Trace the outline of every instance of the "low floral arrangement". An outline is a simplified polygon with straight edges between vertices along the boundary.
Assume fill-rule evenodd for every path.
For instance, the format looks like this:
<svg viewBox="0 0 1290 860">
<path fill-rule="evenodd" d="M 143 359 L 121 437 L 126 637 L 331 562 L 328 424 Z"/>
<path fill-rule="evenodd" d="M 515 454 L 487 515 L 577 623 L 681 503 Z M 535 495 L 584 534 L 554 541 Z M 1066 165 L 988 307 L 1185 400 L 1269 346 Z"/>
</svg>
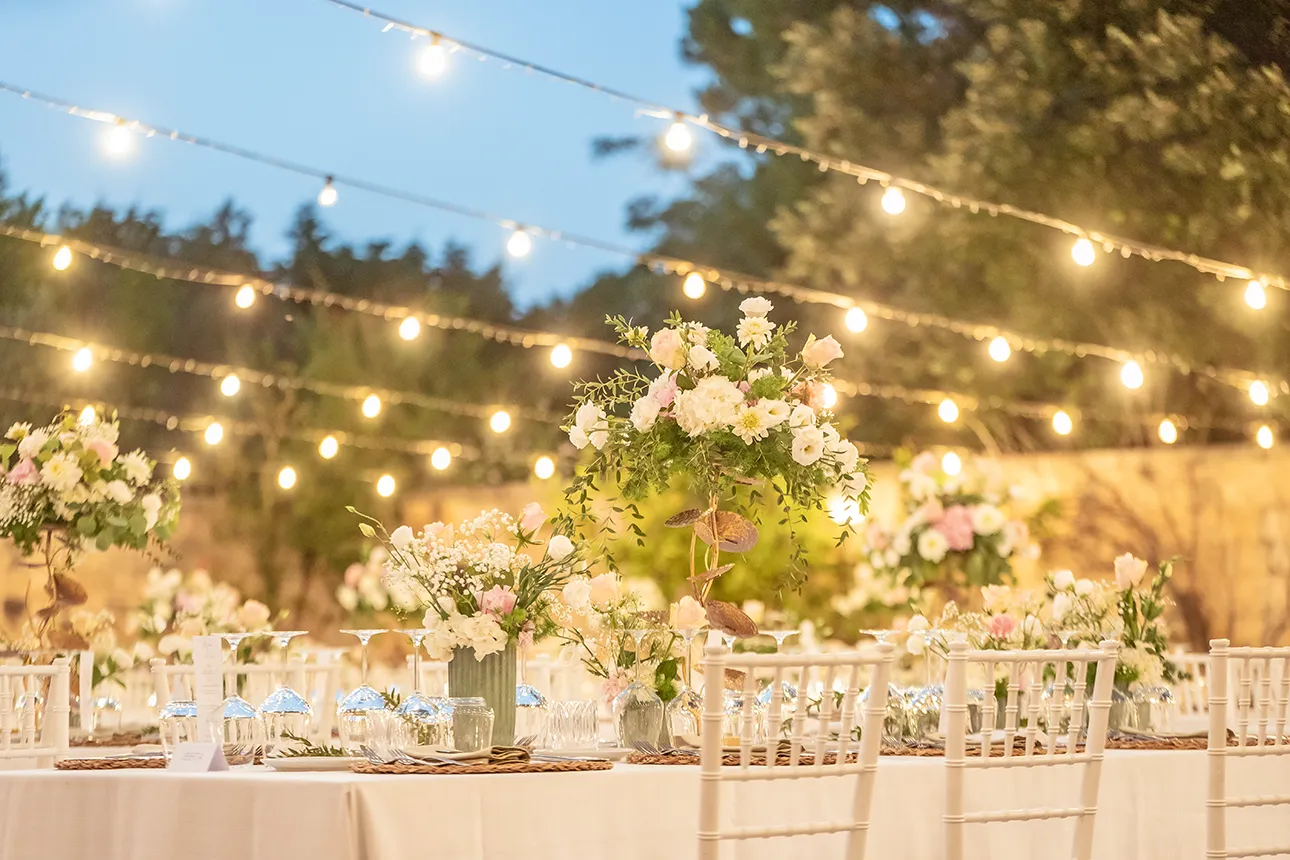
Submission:
<svg viewBox="0 0 1290 860">
<path fill-rule="evenodd" d="M 426 598 L 411 586 L 416 585 L 409 580 L 394 587 L 386 584 L 386 565 L 390 556 L 383 546 L 373 547 L 365 562 L 352 564 L 346 569 L 343 582 L 336 590 L 336 600 L 353 623 L 366 623 L 379 617 L 388 612 L 392 612 L 399 617 L 407 616 L 426 604 Z"/>
<path fill-rule="evenodd" d="M 566 428 L 573 446 L 594 449 L 594 456 L 565 492 L 571 507 L 570 526 L 604 528 L 606 524 L 593 514 L 591 498 L 599 476 L 611 476 L 624 499 L 619 512 L 639 520 L 635 502 L 666 489 L 673 478 L 683 474 L 702 505 L 669 518 L 668 527 L 691 528 L 690 579 L 693 596 L 706 609 L 711 625 L 741 636 L 755 635 L 757 627 L 733 604 L 709 599 L 715 581 L 732 566 L 721 564 L 720 552 L 743 553 L 759 540 L 756 525 L 742 514 L 722 507 L 734 504 L 755 512 L 763 499 L 772 500 L 791 530 L 802 521 L 806 510 L 822 510 L 832 494 L 839 494 L 863 515 L 869 503 L 866 465 L 856 446 L 839 435 L 831 410 L 829 364 L 843 354 L 835 339 L 809 337 L 799 352 L 790 355 L 788 343 L 796 324 L 777 325 L 768 318 L 773 305 L 759 296 L 741 303 L 742 317 L 733 336 L 672 315 L 664 328 L 652 333 L 617 316 L 608 319 L 622 343 L 647 353 L 657 373 L 650 375 L 624 367 L 604 381 L 580 382 L 574 411 Z M 788 570 L 800 577 L 804 561 L 797 541 Z M 644 534 L 633 520 L 627 527 L 642 541 Z M 750 488 L 742 504 L 737 489 Z M 707 547 L 700 560 L 697 550 L 700 541 Z"/>
<path fill-rule="evenodd" d="M 199 570 L 186 574 L 177 569 L 165 570 L 153 567 L 145 578 L 142 600 L 127 620 L 127 625 L 140 642 L 154 648 L 161 656 L 185 658 L 191 653 L 191 638 L 200 635 L 245 632 L 265 632 L 271 629 L 271 613 L 266 605 L 256 600 L 244 600 L 240 592 L 228 583 L 215 583 L 207 571 Z M 251 652 L 267 648 L 267 641 L 244 643 L 244 660 Z"/>
<path fill-rule="evenodd" d="M 537 503 L 527 505 L 518 519 L 495 509 L 454 526 L 441 523 L 429 524 L 418 534 L 405 525 L 389 533 L 378 520 L 348 509 L 362 518 L 359 528 L 365 536 L 380 540 L 389 556 L 385 562 L 385 584 L 389 590 L 404 589 L 421 596 L 425 628 L 432 631 L 424 642 L 432 659 L 449 660 L 457 649 L 470 648 L 478 662 L 514 643 L 526 649 L 536 637 L 554 632 L 549 603 L 582 563 L 579 552 L 566 534 L 555 532 L 544 543 L 536 538 L 547 518 Z M 544 546 L 543 553 L 529 552 Z"/>
<path fill-rule="evenodd" d="M 97 689 L 106 683 L 124 687 L 123 675 L 137 664 L 145 663 L 156 655 L 154 649 L 146 642 L 136 641 L 130 650 L 120 645 L 116 627 L 116 617 L 109 610 L 91 611 L 79 606 L 68 613 L 67 619 L 72 631 L 86 642 L 88 651 L 93 653 L 92 688 Z"/>
</svg>

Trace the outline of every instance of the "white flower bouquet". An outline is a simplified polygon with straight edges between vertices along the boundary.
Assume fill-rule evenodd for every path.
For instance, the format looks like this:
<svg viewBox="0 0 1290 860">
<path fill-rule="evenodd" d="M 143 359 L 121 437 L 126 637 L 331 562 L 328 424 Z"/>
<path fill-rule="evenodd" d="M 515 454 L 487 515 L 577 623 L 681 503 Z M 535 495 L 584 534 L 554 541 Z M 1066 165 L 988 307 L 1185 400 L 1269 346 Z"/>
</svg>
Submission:
<svg viewBox="0 0 1290 860">
<path fill-rule="evenodd" d="M 336 600 L 351 620 L 374 619 L 389 611 L 402 618 L 425 606 L 427 599 L 413 579 L 387 583 L 386 568 L 389 555 L 383 546 L 373 547 L 365 562 L 352 564 L 347 567 L 342 584 L 337 587 Z"/>
<path fill-rule="evenodd" d="M 127 620 L 127 626 L 137 637 L 139 642 L 155 649 L 161 656 L 185 658 L 192 652 L 191 640 L 193 636 L 243 632 L 265 632 L 271 629 L 271 612 L 264 603 L 252 599 L 244 600 L 238 589 L 226 583 L 215 583 L 207 571 L 199 570 L 186 574 L 177 569 L 165 570 L 154 568 L 145 577 L 142 599 Z M 249 642 L 243 645 L 244 656 L 268 648 L 266 642 Z"/>
</svg>

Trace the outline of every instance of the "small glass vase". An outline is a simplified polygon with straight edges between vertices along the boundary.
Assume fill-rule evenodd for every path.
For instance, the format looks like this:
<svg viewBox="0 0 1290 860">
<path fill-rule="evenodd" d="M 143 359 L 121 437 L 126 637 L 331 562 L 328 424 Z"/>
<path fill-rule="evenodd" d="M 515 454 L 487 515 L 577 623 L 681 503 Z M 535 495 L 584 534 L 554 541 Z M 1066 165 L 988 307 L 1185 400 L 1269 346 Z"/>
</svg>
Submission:
<svg viewBox="0 0 1290 860">
<path fill-rule="evenodd" d="M 492 736 L 493 745 L 511 745 L 514 741 L 516 710 L 516 645 L 511 641 L 504 650 L 477 660 L 473 648 L 456 648 L 448 665 L 449 698 L 482 698 L 493 711 L 494 717 Z"/>
</svg>

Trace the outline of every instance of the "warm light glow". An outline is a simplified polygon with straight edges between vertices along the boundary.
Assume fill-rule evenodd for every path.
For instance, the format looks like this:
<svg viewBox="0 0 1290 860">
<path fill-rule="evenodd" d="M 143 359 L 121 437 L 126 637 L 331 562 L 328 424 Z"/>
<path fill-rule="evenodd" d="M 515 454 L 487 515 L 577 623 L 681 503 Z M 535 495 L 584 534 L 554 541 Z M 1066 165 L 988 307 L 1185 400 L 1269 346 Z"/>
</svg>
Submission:
<svg viewBox="0 0 1290 860">
<path fill-rule="evenodd" d="M 1273 445 L 1275 440 L 1273 432 L 1270 426 L 1266 425 L 1261 425 L 1258 429 L 1256 435 L 1256 441 L 1259 446 L 1264 449 L 1270 449 Z"/>
<path fill-rule="evenodd" d="M 222 425 L 217 422 L 213 422 L 207 426 L 204 432 L 204 441 L 209 445 L 217 445 L 223 440 L 224 432 Z"/>
<path fill-rule="evenodd" d="M 494 432 L 499 434 L 505 432 L 510 428 L 512 421 L 510 414 L 504 410 L 497 410 L 490 418 L 489 423 L 490 429 Z"/>
<path fill-rule="evenodd" d="M 331 177 L 327 177 L 324 186 L 320 191 L 318 195 L 317 200 L 320 206 L 327 207 L 333 206 L 338 201 L 338 192 L 334 185 Z"/>
<path fill-rule="evenodd" d="M 103 141 L 105 150 L 110 156 L 118 158 L 123 157 L 131 153 L 134 147 L 135 135 L 124 123 L 116 123 L 105 133 Z"/>
<path fill-rule="evenodd" d="M 991 340 L 988 346 L 988 352 L 990 357 L 995 361 L 1001 363 L 1008 360 L 1012 351 L 1011 347 L 1007 339 L 1001 336 L 997 336 Z"/>
<path fill-rule="evenodd" d="M 674 153 L 686 153 L 691 149 L 693 141 L 691 132 L 687 124 L 682 119 L 678 119 L 669 126 L 664 138 L 664 143 L 667 149 Z"/>
<path fill-rule="evenodd" d="M 895 187 L 888 187 L 881 198 L 881 205 L 883 210 L 890 215 L 898 215 L 904 212 L 906 207 L 906 200 L 902 190 Z"/>
<path fill-rule="evenodd" d="M 421 323 L 416 317 L 406 317 L 401 322 L 398 329 L 399 335 L 404 341 L 411 341 L 417 338 L 421 331 Z"/>
<path fill-rule="evenodd" d="M 1162 420 L 1158 428 L 1158 435 L 1161 441 L 1167 444 L 1174 444 L 1178 438 L 1178 433 L 1176 425 L 1168 418 Z"/>
<path fill-rule="evenodd" d="M 685 278 L 683 282 L 683 292 L 686 297 L 696 300 L 703 297 L 706 291 L 706 281 L 696 272 L 691 272 Z"/>
<path fill-rule="evenodd" d="M 1260 310 L 1266 308 L 1266 294 L 1264 285 L 1259 280 L 1250 280 L 1244 294 L 1244 299 L 1246 303 L 1251 309 Z"/>
<path fill-rule="evenodd" d="M 52 259 L 53 268 L 58 271 L 66 271 L 70 266 L 73 260 L 73 253 L 69 246 L 63 245 L 57 250 Z"/>
<path fill-rule="evenodd" d="M 1072 247 L 1071 252 L 1072 259 L 1079 265 L 1085 267 L 1091 266 L 1096 261 L 1096 250 L 1092 242 L 1086 238 L 1081 238 L 1076 241 Z"/>
<path fill-rule="evenodd" d="M 1254 404 L 1261 406 L 1266 405 L 1269 401 L 1269 390 L 1266 384 L 1260 380 L 1256 380 L 1251 384 L 1248 392 L 1251 400 Z"/>
<path fill-rule="evenodd" d="M 97 412 L 93 406 L 86 406 L 80 413 L 78 417 L 78 424 L 86 426 L 94 424 L 97 418 Z"/>
<path fill-rule="evenodd" d="M 554 475 L 556 467 L 552 458 L 548 456 L 541 456 L 535 463 L 534 468 L 534 472 L 537 478 L 541 480 L 545 480 L 550 479 Z"/>
<path fill-rule="evenodd" d="M 829 516 L 836 523 L 840 525 L 846 524 L 857 525 L 863 522 L 865 518 L 860 509 L 858 500 L 838 496 L 830 499 L 828 503 Z"/>
<path fill-rule="evenodd" d="M 438 37 L 434 37 L 432 43 L 420 51 L 417 58 L 417 67 L 420 74 L 424 77 L 432 79 L 442 76 L 448 67 L 448 57 L 449 51 L 439 42 Z"/>
<path fill-rule="evenodd" d="M 566 344 L 561 343 L 552 348 L 550 355 L 551 364 L 555 367 L 561 369 L 569 367 L 572 361 L 573 357 L 572 349 Z"/>
<path fill-rule="evenodd" d="M 1142 387 L 1144 383 L 1144 374 L 1139 364 L 1132 360 L 1125 363 L 1122 367 L 1120 377 L 1123 385 L 1128 388 L 1136 390 Z"/>
<path fill-rule="evenodd" d="M 845 319 L 845 324 L 848 330 L 854 333 L 859 333 L 864 331 L 867 327 L 868 321 L 866 313 L 861 308 L 853 307 L 846 312 Z"/>
<path fill-rule="evenodd" d="M 527 256 L 532 251 L 532 238 L 524 229 L 516 229 L 508 239 L 506 247 L 507 251 L 512 257 L 519 258 Z"/>
<path fill-rule="evenodd" d="M 1054 430 L 1058 435 L 1065 436 L 1069 435 L 1073 429 L 1073 422 L 1071 416 L 1063 410 L 1059 410 L 1052 416 L 1052 426 Z"/>
<path fill-rule="evenodd" d="M 832 409 L 837 403 L 839 399 L 839 395 L 835 387 L 831 383 L 826 383 L 822 386 L 821 393 L 821 404 L 824 409 Z"/>
<path fill-rule="evenodd" d="M 431 465 L 435 470 L 442 471 L 447 469 L 451 465 L 452 457 L 451 453 L 446 447 L 438 447 L 432 454 L 430 459 Z"/>
<path fill-rule="evenodd" d="M 396 483 L 394 477 L 388 474 L 384 474 L 378 479 L 376 487 L 377 492 L 380 496 L 388 498 L 394 494 L 396 487 Z"/>
<path fill-rule="evenodd" d="M 945 398 L 938 406 L 937 413 L 940 419 L 946 423 L 954 423 L 959 418 L 959 409 L 954 401 L 949 398 Z"/>
<path fill-rule="evenodd" d="M 951 451 L 944 454 L 941 464 L 943 472 L 949 476 L 955 476 L 959 475 L 962 469 L 962 464 L 961 459 L 957 453 Z"/>
<path fill-rule="evenodd" d="M 74 371 L 79 372 L 84 372 L 90 369 L 93 362 L 93 355 L 91 350 L 87 347 L 82 347 L 74 353 L 72 364 Z"/>
<path fill-rule="evenodd" d="M 256 290 L 249 284 L 244 284 L 238 290 L 235 296 L 235 306 L 244 310 L 249 308 L 256 302 Z"/>
<path fill-rule="evenodd" d="M 382 405 L 380 398 L 376 394 L 371 394 L 365 398 L 362 404 L 361 411 L 364 417 L 371 419 L 376 417 L 381 413 Z"/>
<path fill-rule="evenodd" d="M 191 474 L 192 468 L 190 460 L 186 457 L 180 457 L 173 465 L 172 473 L 175 479 L 182 481 L 186 480 Z"/>
<path fill-rule="evenodd" d="M 278 486 L 284 490 L 290 490 L 297 484 L 297 472 L 290 466 L 284 466 L 280 471 L 277 478 Z"/>
<path fill-rule="evenodd" d="M 223 395 L 227 397 L 231 397 L 237 394 L 240 389 L 240 379 L 234 374 L 230 374 L 223 378 L 220 384 L 220 390 Z"/>
<path fill-rule="evenodd" d="M 329 460 L 337 456 L 339 449 L 339 443 L 335 436 L 329 434 L 320 442 L 318 450 L 321 457 Z"/>
</svg>

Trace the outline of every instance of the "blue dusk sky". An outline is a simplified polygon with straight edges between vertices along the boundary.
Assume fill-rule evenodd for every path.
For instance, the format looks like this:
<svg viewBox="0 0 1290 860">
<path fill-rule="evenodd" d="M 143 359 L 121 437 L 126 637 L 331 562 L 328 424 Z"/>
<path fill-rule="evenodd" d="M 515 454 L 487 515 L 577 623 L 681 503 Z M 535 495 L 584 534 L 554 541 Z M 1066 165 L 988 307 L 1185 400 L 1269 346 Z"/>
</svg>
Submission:
<svg viewBox="0 0 1290 860">
<path fill-rule="evenodd" d="M 590 147 L 596 137 L 662 133 L 664 121 L 636 117 L 633 107 L 588 91 L 457 53 L 442 78 L 427 81 L 416 72 L 416 52 L 425 44 L 323 0 L 7 0 L 0 11 L 0 80 L 82 105 L 490 212 L 499 216 L 641 247 L 649 238 L 625 231 L 625 204 L 642 194 L 669 198 L 685 192 L 686 176 L 662 172 L 640 154 L 594 160 Z M 288 249 L 284 235 L 299 204 L 315 199 L 320 184 L 310 179 L 184 144 L 142 137 L 128 157 L 112 158 L 101 143 L 106 128 L 0 93 L 0 159 L 13 187 L 45 196 L 49 203 L 156 209 L 174 229 L 205 219 L 228 197 L 254 215 L 253 242 L 265 261 Z M 381 0 L 380 11 L 462 39 L 603 83 L 669 106 L 692 110 L 706 74 L 679 59 L 687 3 L 672 0 L 632 2 L 597 0 Z M 344 188 L 338 205 L 322 211 L 326 227 L 345 241 L 418 241 L 437 252 L 449 238 L 471 247 L 477 269 L 504 258 L 505 232 L 487 224 Z M 505 262 L 507 283 L 523 306 L 575 291 L 601 270 L 623 266 L 622 257 L 539 241 L 528 259 Z"/>
</svg>

